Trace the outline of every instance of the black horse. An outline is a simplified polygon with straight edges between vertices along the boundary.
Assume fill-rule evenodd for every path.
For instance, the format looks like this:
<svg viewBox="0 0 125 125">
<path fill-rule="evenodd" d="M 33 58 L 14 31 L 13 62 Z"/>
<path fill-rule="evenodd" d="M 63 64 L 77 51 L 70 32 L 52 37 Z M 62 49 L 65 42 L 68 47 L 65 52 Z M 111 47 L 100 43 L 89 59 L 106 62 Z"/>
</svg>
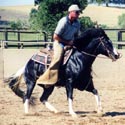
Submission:
<svg viewBox="0 0 125 125">
<path fill-rule="evenodd" d="M 97 55 L 101 54 L 106 56 L 113 60 L 114 61 L 118 59 L 120 55 L 119 54 L 113 47 L 112 43 L 108 36 L 106 34 L 103 29 L 99 28 L 97 29 L 93 28 L 87 30 L 81 34 L 79 38 L 75 39 L 74 46 L 78 49 L 73 49 L 72 55 L 71 56 L 68 61 L 65 65 L 61 65 L 59 72 L 59 78 L 58 82 L 53 85 L 48 87 L 48 86 L 41 84 L 43 83 L 38 84 L 43 88 L 43 92 L 41 97 L 40 100 L 48 109 L 56 113 L 58 111 L 47 101 L 49 96 L 50 96 L 53 91 L 55 86 L 62 86 L 66 88 L 67 97 L 69 102 L 69 112 L 72 116 L 76 116 L 76 114 L 73 110 L 72 106 L 73 94 L 73 89 L 75 88 L 81 91 L 85 90 L 94 94 L 96 98 L 98 108 L 97 111 L 100 112 L 102 111 L 100 99 L 97 91 L 94 87 L 91 73 L 92 69 L 92 65 L 97 56 Z M 28 113 L 29 100 L 37 80 L 41 74 L 42 75 L 44 73 L 45 67 L 44 65 L 34 61 L 34 60 L 30 59 L 29 60 L 26 65 L 21 69 L 14 75 L 6 80 L 6 82 L 9 82 L 9 85 L 11 89 L 15 92 L 15 94 L 23 98 L 24 99 L 24 103 L 25 113 Z M 21 82 L 21 78 L 23 77 L 27 87 L 26 93 L 25 93 L 19 89 L 19 85 Z"/>
</svg>

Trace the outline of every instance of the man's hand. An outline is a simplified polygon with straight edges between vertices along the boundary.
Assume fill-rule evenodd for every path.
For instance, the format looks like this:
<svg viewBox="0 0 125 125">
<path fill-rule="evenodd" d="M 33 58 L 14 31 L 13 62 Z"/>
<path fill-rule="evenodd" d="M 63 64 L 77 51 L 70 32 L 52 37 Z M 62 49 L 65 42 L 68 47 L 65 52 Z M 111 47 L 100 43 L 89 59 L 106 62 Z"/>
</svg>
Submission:
<svg viewBox="0 0 125 125">
<path fill-rule="evenodd" d="M 68 43 L 68 45 L 73 46 L 73 43 L 75 42 L 71 41 Z"/>
</svg>

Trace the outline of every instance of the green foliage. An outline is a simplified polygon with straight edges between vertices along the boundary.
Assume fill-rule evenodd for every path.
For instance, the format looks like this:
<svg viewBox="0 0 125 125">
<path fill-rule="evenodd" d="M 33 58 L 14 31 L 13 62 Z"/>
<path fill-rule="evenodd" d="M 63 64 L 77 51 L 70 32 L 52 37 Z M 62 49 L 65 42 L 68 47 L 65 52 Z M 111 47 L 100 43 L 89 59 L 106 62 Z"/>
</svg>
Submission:
<svg viewBox="0 0 125 125">
<path fill-rule="evenodd" d="M 101 4 L 103 0 L 96 0 L 99 5 Z"/>
<path fill-rule="evenodd" d="M 94 27 L 94 21 L 93 23 L 90 17 L 82 17 L 78 20 L 80 20 L 81 26 L 81 31 L 83 31 L 88 28 Z"/>
<path fill-rule="evenodd" d="M 125 28 L 125 14 L 123 14 L 119 16 L 118 19 L 118 24 L 120 28 Z"/>
<path fill-rule="evenodd" d="M 29 16 L 29 20 L 30 28 L 36 31 L 37 31 L 38 27 L 37 18 L 37 10 L 33 8 L 33 10 L 32 8 Z"/>
<path fill-rule="evenodd" d="M 15 21 L 11 21 L 13 22 L 10 22 L 10 27 L 11 25 L 12 30 L 16 30 L 17 28 L 16 22 Z"/>
<path fill-rule="evenodd" d="M 16 21 L 12 21 L 9 23 L 12 30 L 20 30 L 26 28 L 28 28 L 29 27 L 27 22 L 25 21 L 18 20 Z"/>
<path fill-rule="evenodd" d="M 83 31 L 87 29 L 88 28 L 97 27 L 95 28 L 99 27 L 104 28 L 109 28 L 105 25 L 101 25 L 96 22 L 93 22 L 90 17 L 82 17 L 79 19 L 81 24 L 81 29 L 79 30 Z"/>
<path fill-rule="evenodd" d="M 102 28 L 104 28 L 102 29 L 109 28 L 107 25 L 103 24 L 102 24 L 98 26 Z"/>
<path fill-rule="evenodd" d="M 10 22 L 10 25 L 13 30 L 18 30 L 22 29 L 23 26 L 21 21 L 19 19 L 16 23 L 15 21 Z"/>
<path fill-rule="evenodd" d="M 72 4 L 78 4 L 78 5 L 81 9 L 81 10 L 85 9 L 85 8 L 87 5 L 87 0 L 41 0 L 41 1 L 38 7 L 38 10 L 31 10 L 30 16 L 30 20 L 29 21 L 32 29 L 43 31 L 52 32 L 55 28 L 59 19 L 67 14 L 68 7 Z"/>
</svg>

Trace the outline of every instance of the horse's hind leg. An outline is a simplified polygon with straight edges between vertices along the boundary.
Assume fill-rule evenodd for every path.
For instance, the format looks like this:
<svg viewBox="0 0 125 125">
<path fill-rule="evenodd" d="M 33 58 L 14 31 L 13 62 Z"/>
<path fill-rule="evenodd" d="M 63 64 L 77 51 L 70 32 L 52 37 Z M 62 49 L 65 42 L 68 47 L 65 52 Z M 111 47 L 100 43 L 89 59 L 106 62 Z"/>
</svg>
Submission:
<svg viewBox="0 0 125 125">
<path fill-rule="evenodd" d="M 26 82 L 27 86 L 27 90 L 25 95 L 24 98 L 24 109 L 26 114 L 29 113 L 29 100 L 33 91 L 35 84 L 35 82 L 30 80 L 27 80 Z"/>
<path fill-rule="evenodd" d="M 47 88 L 43 85 L 39 85 L 43 87 L 43 93 L 41 97 L 40 96 L 40 100 L 46 107 L 47 108 L 51 111 L 55 113 L 57 113 L 58 112 L 56 108 L 51 105 L 48 101 L 48 97 L 50 96 L 54 89 L 54 86 L 51 86 Z"/>
<path fill-rule="evenodd" d="M 77 117 L 77 114 L 74 112 L 73 107 L 73 89 L 70 82 L 69 82 L 66 87 L 67 96 L 69 105 L 69 113 L 72 117 L 76 118 L 74 117 Z"/>
</svg>

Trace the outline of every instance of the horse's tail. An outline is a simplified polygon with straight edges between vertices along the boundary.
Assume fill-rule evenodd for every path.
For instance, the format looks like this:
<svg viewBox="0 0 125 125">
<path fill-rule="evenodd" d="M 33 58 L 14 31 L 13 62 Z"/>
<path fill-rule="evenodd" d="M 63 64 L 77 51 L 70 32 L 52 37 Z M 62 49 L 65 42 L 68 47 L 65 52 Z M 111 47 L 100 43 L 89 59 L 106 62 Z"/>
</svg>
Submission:
<svg viewBox="0 0 125 125">
<path fill-rule="evenodd" d="M 21 68 L 21 69 L 17 71 L 18 72 L 8 78 L 4 79 L 4 83 L 8 83 L 6 84 L 9 85 L 9 89 L 10 87 L 12 91 L 18 96 L 22 98 L 24 97 L 25 93 L 25 92 L 20 89 L 20 85 L 22 82 L 23 75 L 25 70 L 25 67 Z"/>
</svg>

